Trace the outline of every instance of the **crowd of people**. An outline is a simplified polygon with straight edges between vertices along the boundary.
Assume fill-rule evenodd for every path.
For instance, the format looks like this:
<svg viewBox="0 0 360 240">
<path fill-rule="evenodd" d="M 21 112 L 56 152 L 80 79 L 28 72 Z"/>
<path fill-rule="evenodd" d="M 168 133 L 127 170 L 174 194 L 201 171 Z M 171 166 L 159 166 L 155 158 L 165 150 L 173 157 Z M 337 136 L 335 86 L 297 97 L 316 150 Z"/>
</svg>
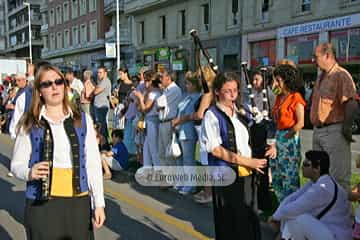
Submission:
<svg viewBox="0 0 360 240">
<path fill-rule="evenodd" d="M 26 225 L 29 234 L 36 240 L 38 235 L 47 237 L 56 228 L 59 234 L 64 234 L 60 227 L 51 224 L 45 233 L 41 233 L 39 227 L 41 214 L 54 208 L 53 214 L 60 214 L 59 210 L 67 206 L 62 197 L 70 195 L 73 202 L 86 207 L 77 209 L 81 218 L 91 219 L 86 214 L 90 207 L 88 195 L 93 199 L 95 226 L 100 227 L 105 221 L 102 179 L 111 179 L 114 171 L 127 170 L 130 159 L 135 159 L 142 168 L 143 173 L 150 169 L 158 170 L 162 167 L 175 166 L 187 173 L 194 171 L 192 166 L 226 166 L 232 168 L 236 175 L 235 181 L 227 186 L 198 187 L 176 184 L 171 187 L 180 194 L 193 196 L 195 201 L 201 203 L 213 202 L 216 239 L 229 239 L 240 235 L 247 239 L 261 239 L 259 214 L 274 210 L 272 198 L 276 197 L 279 206 L 267 221 L 284 239 L 332 239 L 337 240 L 360 239 L 360 209 L 357 213 L 356 222 L 352 231 L 350 200 L 360 200 L 360 193 L 352 192 L 350 184 L 351 168 L 351 124 L 358 107 L 355 84 L 350 74 L 336 62 L 335 51 L 330 43 L 321 43 L 314 49 L 314 62 L 321 71 L 310 95 L 306 93 L 300 71 L 291 60 L 282 60 L 269 72 L 253 71 L 249 80 L 247 96 L 242 96 L 241 86 L 244 82 L 239 73 L 219 73 L 206 66 L 185 74 L 185 90 L 179 87 L 174 73 L 168 69 L 158 73 L 143 66 L 136 77 L 131 77 L 126 68 L 118 69 L 118 81 L 112 86 L 105 67 L 99 67 L 96 77 L 90 70 L 85 70 L 79 80 L 71 70 L 61 73 L 57 68 L 45 63 L 28 67 L 27 74 L 17 74 L 3 82 L 1 97 L 1 130 L 16 138 L 11 170 L 16 176 L 27 181 Z M 304 126 L 306 108 L 310 108 L 310 120 L 314 127 L 312 149 L 302 156 L 299 133 Z M 45 138 L 41 135 L 50 130 L 54 148 L 52 165 L 40 161 L 39 149 Z M 49 202 L 40 208 L 33 207 L 37 201 L 42 201 L 40 181 L 44 176 L 49 178 L 49 171 L 52 179 L 50 196 L 59 200 L 56 205 Z M 180 156 L 175 156 L 167 150 L 176 137 L 181 150 Z M 78 232 L 70 236 L 88 236 L 87 221 Z M 300 173 L 310 180 L 304 187 L 300 186 Z M 112 125 L 108 126 L 109 113 L 112 113 Z M 210 90 L 205 92 L 203 79 Z M 70 154 L 60 158 L 61 152 Z M 63 187 L 59 186 L 60 181 L 66 182 Z M 77 138 L 70 137 L 75 131 Z M 65 214 L 59 221 L 66 220 Z"/>
</svg>

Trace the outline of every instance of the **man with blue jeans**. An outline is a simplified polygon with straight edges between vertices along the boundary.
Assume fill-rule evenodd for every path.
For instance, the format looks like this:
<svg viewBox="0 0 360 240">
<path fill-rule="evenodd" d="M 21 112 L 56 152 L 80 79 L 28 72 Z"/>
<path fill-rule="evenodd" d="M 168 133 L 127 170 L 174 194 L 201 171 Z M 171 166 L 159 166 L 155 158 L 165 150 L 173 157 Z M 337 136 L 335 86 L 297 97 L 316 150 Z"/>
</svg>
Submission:
<svg viewBox="0 0 360 240">
<path fill-rule="evenodd" d="M 108 142 L 108 135 L 107 120 L 107 116 L 109 109 L 109 98 L 111 95 L 111 83 L 107 76 L 107 70 L 106 68 L 102 66 L 98 68 L 98 82 L 94 92 L 95 97 L 94 98 L 95 122 L 100 123 L 101 127 L 100 131 L 102 136 L 103 136 L 107 145 Z"/>
</svg>

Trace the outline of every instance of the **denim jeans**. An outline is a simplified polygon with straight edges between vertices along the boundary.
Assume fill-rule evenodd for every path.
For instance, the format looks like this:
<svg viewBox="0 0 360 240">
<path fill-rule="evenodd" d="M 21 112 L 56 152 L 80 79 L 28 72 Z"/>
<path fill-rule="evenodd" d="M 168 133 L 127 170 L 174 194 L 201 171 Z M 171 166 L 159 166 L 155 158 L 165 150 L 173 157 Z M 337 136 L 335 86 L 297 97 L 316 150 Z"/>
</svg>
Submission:
<svg viewBox="0 0 360 240">
<path fill-rule="evenodd" d="M 105 106 L 106 107 L 98 107 L 94 106 L 95 118 L 95 122 L 101 124 L 101 131 L 100 129 L 101 135 L 105 138 L 106 144 L 108 141 L 108 133 L 107 120 L 107 116 L 109 109 L 109 108 Z"/>
</svg>

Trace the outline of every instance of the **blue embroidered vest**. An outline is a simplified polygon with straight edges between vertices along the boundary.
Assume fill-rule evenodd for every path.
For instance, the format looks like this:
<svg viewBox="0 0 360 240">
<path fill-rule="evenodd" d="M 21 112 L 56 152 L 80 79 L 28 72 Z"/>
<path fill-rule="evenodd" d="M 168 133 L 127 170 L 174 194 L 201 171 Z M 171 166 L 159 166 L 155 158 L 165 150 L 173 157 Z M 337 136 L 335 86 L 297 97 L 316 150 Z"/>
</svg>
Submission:
<svg viewBox="0 0 360 240">
<path fill-rule="evenodd" d="M 79 154 L 78 152 L 79 159 L 79 183 L 74 190 L 79 193 L 88 191 L 88 185 L 86 169 L 85 143 L 86 134 L 87 130 L 86 119 L 85 113 L 82 112 L 81 117 L 81 127 L 79 128 L 75 127 L 75 130 L 77 137 L 79 145 Z M 42 157 L 42 153 L 44 138 L 44 128 L 39 128 L 33 127 L 31 130 L 30 135 L 32 150 L 31 157 L 29 163 L 29 169 L 35 164 L 41 161 Z M 35 180 L 33 181 L 28 181 L 26 187 L 26 198 L 36 200 L 41 200 L 41 180 Z M 74 171 L 77 171 L 78 169 L 73 168 Z M 77 153 L 73 153 L 73 157 L 74 155 Z"/>
<path fill-rule="evenodd" d="M 237 152 L 235 132 L 235 129 L 229 117 L 221 110 L 216 106 L 211 106 L 209 109 L 216 117 L 218 119 L 220 130 L 220 136 L 222 140 L 222 142 L 221 146 L 230 151 L 235 153 Z M 233 164 L 218 158 L 217 158 L 210 153 L 208 153 L 208 160 L 209 166 L 230 166 L 234 167 L 237 166 Z M 239 120 L 240 120 L 248 130 L 247 125 L 247 124 L 243 118 L 239 115 L 238 116 Z"/>
</svg>

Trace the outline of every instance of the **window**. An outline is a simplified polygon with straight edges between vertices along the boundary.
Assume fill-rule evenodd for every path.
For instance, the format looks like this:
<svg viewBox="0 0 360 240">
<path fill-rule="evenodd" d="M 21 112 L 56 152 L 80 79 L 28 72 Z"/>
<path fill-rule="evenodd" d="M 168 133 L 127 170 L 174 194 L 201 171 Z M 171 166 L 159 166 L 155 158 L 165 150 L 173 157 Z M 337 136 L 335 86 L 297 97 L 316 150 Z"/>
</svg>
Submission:
<svg viewBox="0 0 360 240">
<path fill-rule="evenodd" d="M 209 4 L 207 3 L 208 4 L 204 4 L 201 6 L 202 10 L 202 18 L 203 30 L 205 31 L 209 31 Z"/>
<path fill-rule="evenodd" d="M 274 65 L 276 62 L 276 40 L 263 40 L 265 41 L 260 41 L 251 43 L 250 51 L 251 57 L 251 66 L 254 67 L 262 66 L 267 65 Z"/>
<path fill-rule="evenodd" d="M 89 0 L 89 12 L 95 11 L 96 9 L 96 0 Z"/>
<path fill-rule="evenodd" d="M 71 9 L 72 15 L 73 20 L 74 18 L 78 17 L 78 1 L 76 0 L 72 0 L 72 4 L 71 8 L 73 9 Z"/>
<path fill-rule="evenodd" d="M 57 34 L 57 43 L 56 44 L 58 49 L 61 48 L 63 48 L 62 43 L 62 34 L 63 33 L 59 32 Z"/>
<path fill-rule="evenodd" d="M 21 36 L 20 41 L 21 43 L 25 43 L 26 41 L 26 33 L 25 32 L 21 32 Z"/>
<path fill-rule="evenodd" d="M 182 36 L 186 35 L 186 12 L 185 10 L 181 10 L 180 12 L 179 10 L 179 35 Z"/>
<path fill-rule="evenodd" d="M 301 12 L 307 12 L 311 10 L 311 0 L 302 0 L 301 8 Z"/>
<path fill-rule="evenodd" d="M 138 40 L 140 44 L 145 43 L 145 26 L 144 21 L 140 21 L 142 22 L 139 22 L 139 40 Z"/>
<path fill-rule="evenodd" d="M 56 24 L 60 24 L 62 23 L 62 19 L 61 6 L 57 6 L 56 11 Z"/>
<path fill-rule="evenodd" d="M 63 5 L 63 21 L 65 22 L 69 20 L 69 6 L 68 2 L 65 2 Z"/>
<path fill-rule="evenodd" d="M 55 16 L 54 9 L 51 9 L 50 12 L 50 21 L 49 22 L 50 26 L 54 26 L 55 22 Z"/>
<path fill-rule="evenodd" d="M 84 43 L 87 42 L 87 31 L 85 23 L 84 25 L 83 23 L 80 27 L 80 43 Z"/>
<path fill-rule="evenodd" d="M 303 64 L 312 63 L 313 52 L 318 43 L 318 34 L 310 34 L 312 35 L 299 36 L 291 37 L 286 39 L 286 51 L 287 55 L 286 58 L 294 60 L 295 63 Z"/>
<path fill-rule="evenodd" d="M 331 32 L 330 35 L 331 42 L 333 45 L 336 51 L 336 56 L 338 61 L 341 62 L 346 62 L 356 60 L 360 60 L 360 28 L 354 28 L 352 29 L 336 31 Z"/>
<path fill-rule="evenodd" d="M 269 19 L 269 1 L 271 0 L 262 0 L 261 11 L 261 21 L 268 21 Z"/>
<path fill-rule="evenodd" d="M 66 48 L 70 46 L 70 34 L 68 29 L 67 28 L 64 32 L 64 48 Z"/>
<path fill-rule="evenodd" d="M 231 13 L 232 19 L 232 23 L 233 25 L 237 25 L 238 23 L 238 17 L 237 17 L 239 9 L 239 4 L 238 0 L 232 0 L 231 9 L 232 15 Z"/>
<path fill-rule="evenodd" d="M 160 19 L 160 35 L 162 40 L 166 39 L 166 16 L 161 16 Z"/>
<path fill-rule="evenodd" d="M 78 27 L 76 26 L 77 27 L 73 27 L 72 30 L 72 45 L 74 46 L 78 44 L 79 44 L 79 38 Z"/>
<path fill-rule="evenodd" d="M 55 35 L 56 34 L 52 33 L 50 35 L 50 50 L 54 50 L 55 48 Z"/>
<path fill-rule="evenodd" d="M 12 35 L 10 38 L 10 44 L 11 46 L 15 46 L 17 43 L 17 39 L 16 35 Z"/>
<path fill-rule="evenodd" d="M 44 36 L 42 37 L 43 41 L 43 47 L 44 49 L 48 49 L 48 37 L 46 36 Z"/>
<path fill-rule="evenodd" d="M 87 14 L 86 13 L 86 0 L 80 0 L 80 16 Z"/>
<path fill-rule="evenodd" d="M 97 21 L 92 21 L 90 24 L 90 41 L 96 41 L 97 39 Z"/>
<path fill-rule="evenodd" d="M 223 60 L 224 71 L 237 71 L 238 69 L 238 55 L 234 54 L 235 55 L 224 55 Z"/>
</svg>

